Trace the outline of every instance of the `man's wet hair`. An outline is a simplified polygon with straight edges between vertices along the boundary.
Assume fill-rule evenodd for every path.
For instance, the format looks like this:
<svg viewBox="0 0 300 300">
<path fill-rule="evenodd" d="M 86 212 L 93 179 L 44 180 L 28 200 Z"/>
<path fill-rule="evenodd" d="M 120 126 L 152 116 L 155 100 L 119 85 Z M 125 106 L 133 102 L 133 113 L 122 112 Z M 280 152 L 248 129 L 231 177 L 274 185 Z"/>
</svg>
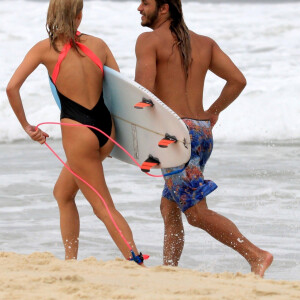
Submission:
<svg viewBox="0 0 300 300">
<path fill-rule="evenodd" d="M 181 0 L 155 0 L 157 5 L 157 9 L 158 9 L 165 4 L 169 4 L 169 10 L 171 22 L 170 25 L 170 29 L 177 41 L 177 45 L 182 59 L 182 63 L 185 73 L 186 77 L 188 77 L 188 73 L 190 65 L 192 61 L 191 52 L 191 44 L 189 30 L 185 23 L 183 16 Z"/>
</svg>

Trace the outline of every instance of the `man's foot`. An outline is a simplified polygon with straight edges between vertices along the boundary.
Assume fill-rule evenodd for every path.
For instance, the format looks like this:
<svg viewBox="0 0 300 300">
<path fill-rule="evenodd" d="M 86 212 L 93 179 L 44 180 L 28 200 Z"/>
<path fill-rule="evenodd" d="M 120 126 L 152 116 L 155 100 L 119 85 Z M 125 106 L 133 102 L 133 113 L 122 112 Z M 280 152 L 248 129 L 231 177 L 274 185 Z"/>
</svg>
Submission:
<svg viewBox="0 0 300 300">
<path fill-rule="evenodd" d="M 251 272 L 252 272 L 261 277 L 263 277 L 265 272 L 272 263 L 273 261 L 273 255 L 270 253 L 266 251 L 263 251 L 263 254 L 255 261 L 253 261 L 250 263 L 251 267 Z"/>
</svg>

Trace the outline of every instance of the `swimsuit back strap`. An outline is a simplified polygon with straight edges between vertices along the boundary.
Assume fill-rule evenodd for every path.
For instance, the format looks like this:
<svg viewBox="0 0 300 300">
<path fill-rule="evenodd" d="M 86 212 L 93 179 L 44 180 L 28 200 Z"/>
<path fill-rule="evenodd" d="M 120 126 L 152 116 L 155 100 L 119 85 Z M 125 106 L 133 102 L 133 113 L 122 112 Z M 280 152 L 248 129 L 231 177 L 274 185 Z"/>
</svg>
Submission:
<svg viewBox="0 0 300 300">
<path fill-rule="evenodd" d="M 65 44 L 60 54 L 57 62 L 53 71 L 52 76 L 52 80 L 55 85 L 59 72 L 60 68 L 60 66 L 63 60 L 66 56 L 71 47 L 71 45 L 72 44 L 68 43 L 66 44 Z"/>
<path fill-rule="evenodd" d="M 52 80 L 55 85 L 59 72 L 61 63 L 66 56 L 71 47 L 71 43 L 66 43 L 68 44 L 65 44 L 58 58 L 58 60 L 53 71 L 52 76 Z M 103 65 L 101 61 L 96 55 L 95 53 L 91 51 L 88 47 L 81 43 L 77 42 L 76 41 L 76 45 L 93 61 L 101 70 L 103 75 Z M 78 30 L 76 33 L 77 37 L 78 36 L 81 34 Z"/>
<path fill-rule="evenodd" d="M 101 61 L 96 55 L 95 53 L 91 51 L 88 47 L 81 43 L 77 42 L 76 41 L 77 46 L 90 58 L 101 70 L 103 74 L 103 65 Z"/>
</svg>

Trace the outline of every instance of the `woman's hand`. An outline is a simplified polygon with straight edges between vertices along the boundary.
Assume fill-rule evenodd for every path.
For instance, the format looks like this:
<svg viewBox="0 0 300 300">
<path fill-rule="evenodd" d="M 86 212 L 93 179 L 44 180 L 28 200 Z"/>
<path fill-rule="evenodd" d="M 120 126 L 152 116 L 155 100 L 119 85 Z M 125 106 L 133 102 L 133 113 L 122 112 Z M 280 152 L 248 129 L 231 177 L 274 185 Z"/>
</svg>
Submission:
<svg viewBox="0 0 300 300">
<path fill-rule="evenodd" d="M 35 128 L 37 127 L 30 125 L 26 125 L 24 129 L 26 133 L 30 136 L 31 139 L 40 143 L 40 144 L 44 144 L 46 142 L 46 138 L 50 136 L 49 135 L 38 128 Z"/>
</svg>

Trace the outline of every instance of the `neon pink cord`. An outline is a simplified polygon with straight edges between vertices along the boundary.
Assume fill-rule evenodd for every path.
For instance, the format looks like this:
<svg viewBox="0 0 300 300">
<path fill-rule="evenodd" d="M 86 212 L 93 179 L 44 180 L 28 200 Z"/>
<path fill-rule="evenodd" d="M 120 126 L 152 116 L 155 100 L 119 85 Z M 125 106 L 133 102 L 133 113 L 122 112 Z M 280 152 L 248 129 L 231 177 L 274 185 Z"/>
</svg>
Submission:
<svg viewBox="0 0 300 300">
<path fill-rule="evenodd" d="M 133 252 L 132 248 L 124 236 L 113 218 L 113 217 L 106 203 L 104 198 L 101 195 L 95 188 L 82 178 L 74 172 L 72 170 L 59 156 L 49 145 L 47 142 L 44 143 L 48 148 L 57 158 L 66 168 L 68 171 L 94 191 L 101 200 L 105 207 L 113 224 L 119 233 L 121 237 L 127 246 Z M 141 168 L 141 166 L 128 151 L 103 131 L 93 126 L 81 124 L 60 123 L 58 122 L 45 122 L 41 123 L 36 126 L 36 130 L 41 126 L 46 124 L 55 125 L 79 127 L 86 127 L 94 129 L 100 132 L 101 133 L 113 142 L 129 156 L 135 163 L 135 164 Z M 163 177 L 163 175 L 153 175 L 149 173 L 145 173 L 148 175 L 154 177 Z"/>
<path fill-rule="evenodd" d="M 101 130 L 93 126 L 82 124 L 72 124 L 68 123 L 52 122 L 45 122 L 38 124 L 36 127 L 36 129 L 41 126 L 44 125 L 57 125 L 79 127 L 84 127 L 91 128 L 99 132 L 105 136 L 110 140 L 117 146 L 126 153 L 139 168 L 141 168 L 141 166 L 131 154 L 122 146 L 107 134 Z M 164 176 L 162 175 L 154 175 L 147 172 L 145 173 L 149 176 L 159 178 Z"/>
<path fill-rule="evenodd" d="M 127 246 L 131 251 L 132 249 L 132 248 L 122 233 L 115 221 L 104 199 L 101 195 L 95 188 L 82 178 L 74 172 L 71 169 L 57 154 L 45 141 L 45 144 L 50 150 L 61 162 L 67 169 L 68 171 L 94 191 L 101 200 L 103 203 L 108 213 L 110 218 L 114 225 L 117 230 Z"/>
</svg>

